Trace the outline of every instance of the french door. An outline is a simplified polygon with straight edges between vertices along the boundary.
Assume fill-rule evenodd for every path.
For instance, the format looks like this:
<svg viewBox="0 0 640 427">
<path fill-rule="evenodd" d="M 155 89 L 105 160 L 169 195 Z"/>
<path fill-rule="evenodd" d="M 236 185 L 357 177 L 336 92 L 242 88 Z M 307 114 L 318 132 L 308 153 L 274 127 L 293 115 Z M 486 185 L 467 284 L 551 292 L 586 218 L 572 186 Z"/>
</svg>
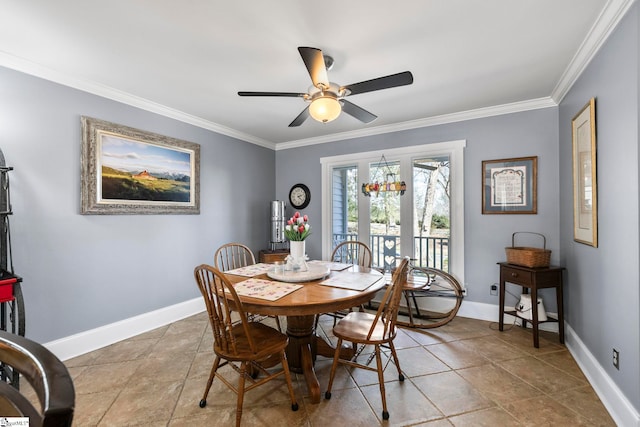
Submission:
<svg viewBox="0 0 640 427">
<path fill-rule="evenodd" d="M 322 186 L 323 210 L 323 258 L 328 259 L 334 246 L 345 240 L 361 240 L 372 248 L 374 266 L 387 269 L 394 267 L 399 257 L 410 256 L 416 265 L 432 267 L 455 273 L 462 280 L 464 261 L 463 241 L 464 237 L 463 204 L 463 155 L 464 141 L 447 142 L 351 155 L 322 158 L 323 181 Z"/>
</svg>

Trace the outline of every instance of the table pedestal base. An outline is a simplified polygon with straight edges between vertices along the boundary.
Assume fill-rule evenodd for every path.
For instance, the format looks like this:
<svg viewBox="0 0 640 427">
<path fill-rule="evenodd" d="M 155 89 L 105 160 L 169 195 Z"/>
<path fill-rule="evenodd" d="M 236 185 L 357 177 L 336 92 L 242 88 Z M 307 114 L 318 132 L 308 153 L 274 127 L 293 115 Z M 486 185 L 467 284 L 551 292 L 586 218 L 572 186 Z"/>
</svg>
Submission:
<svg viewBox="0 0 640 427">
<path fill-rule="evenodd" d="M 319 382 L 315 373 L 314 366 L 315 359 L 318 354 L 329 358 L 333 358 L 335 350 L 331 345 L 321 338 L 316 336 L 314 332 L 315 316 L 311 315 L 308 316 L 287 316 L 287 334 L 289 338 L 289 342 L 286 352 L 289 365 L 291 372 L 300 373 L 304 375 L 310 395 L 310 399 L 312 403 L 319 403 L 321 396 Z M 354 353 L 352 347 L 343 346 L 340 355 L 341 358 L 350 359 Z"/>
</svg>

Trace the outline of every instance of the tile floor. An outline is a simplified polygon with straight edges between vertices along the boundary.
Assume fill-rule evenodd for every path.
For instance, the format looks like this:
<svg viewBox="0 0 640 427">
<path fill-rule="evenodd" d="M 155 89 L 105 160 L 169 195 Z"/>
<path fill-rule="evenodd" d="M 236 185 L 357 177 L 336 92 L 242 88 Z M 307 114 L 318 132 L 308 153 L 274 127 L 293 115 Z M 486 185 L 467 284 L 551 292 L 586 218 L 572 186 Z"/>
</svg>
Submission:
<svg viewBox="0 0 640 427">
<path fill-rule="evenodd" d="M 613 421 L 565 347 L 557 343 L 557 334 L 542 333 L 539 350 L 533 347 L 531 332 L 518 327 L 500 333 L 494 323 L 459 317 L 441 328 L 424 331 L 401 329 L 395 342 L 406 379 L 400 384 L 394 365 L 390 364 L 385 372 L 390 420 L 382 422 L 381 404 L 376 373 L 339 367 L 331 398 L 312 405 L 306 395 L 303 377 L 294 374 L 294 386 L 299 405 L 298 412 L 292 412 L 284 380 L 276 380 L 246 393 L 242 422 L 247 426 L 367 426 L 378 425 L 403 426 L 615 426 Z M 202 313 L 67 361 L 76 389 L 75 426 L 232 426 L 235 420 L 235 396 L 219 381 L 214 381 L 205 409 L 198 406 L 212 363 L 212 337 L 206 315 Z M 315 364 L 323 396 L 327 384 L 331 361 L 320 356 Z M 322 332 L 331 337 L 332 318 L 321 322 Z M 236 373 L 226 366 L 226 373 L 237 380 Z"/>
</svg>

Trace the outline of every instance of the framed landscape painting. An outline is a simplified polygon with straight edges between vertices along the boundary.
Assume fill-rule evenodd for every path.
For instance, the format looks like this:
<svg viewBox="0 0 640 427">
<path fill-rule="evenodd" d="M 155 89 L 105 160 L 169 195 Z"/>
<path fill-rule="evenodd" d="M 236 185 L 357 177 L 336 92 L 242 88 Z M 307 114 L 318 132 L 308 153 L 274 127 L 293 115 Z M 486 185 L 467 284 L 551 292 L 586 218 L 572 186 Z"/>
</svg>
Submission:
<svg viewBox="0 0 640 427">
<path fill-rule="evenodd" d="M 82 124 L 81 175 L 81 214 L 199 214 L 199 177 L 200 145 L 84 116 L 81 119 Z"/>
</svg>

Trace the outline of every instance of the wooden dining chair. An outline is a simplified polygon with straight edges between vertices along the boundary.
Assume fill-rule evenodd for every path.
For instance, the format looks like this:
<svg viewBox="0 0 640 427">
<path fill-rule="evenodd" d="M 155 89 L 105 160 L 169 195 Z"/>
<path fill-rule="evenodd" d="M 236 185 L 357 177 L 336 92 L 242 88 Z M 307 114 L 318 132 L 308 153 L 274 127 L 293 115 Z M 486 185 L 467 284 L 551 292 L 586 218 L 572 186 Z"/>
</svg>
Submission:
<svg viewBox="0 0 640 427">
<path fill-rule="evenodd" d="M 340 243 L 334 249 L 331 256 L 331 261 L 334 262 L 357 265 L 364 267 L 371 268 L 372 264 L 372 253 L 369 247 L 364 242 L 352 240 L 348 240 Z M 335 326 L 338 319 L 342 318 L 354 309 L 347 310 L 342 310 L 331 313 L 323 313 L 334 318 L 333 326 Z M 317 327 L 320 315 L 318 315 L 316 319 L 315 326 Z M 360 311 L 364 311 L 364 306 L 358 307 Z M 354 349 L 357 347 L 355 344 Z"/>
<path fill-rule="evenodd" d="M 216 251 L 214 257 L 214 264 L 217 269 L 224 272 L 230 270 L 256 264 L 255 256 L 254 255 L 250 248 L 243 244 L 239 243 L 228 243 L 219 247 Z"/>
<path fill-rule="evenodd" d="M 388 346 L 391 352 L 390 358 L 394 361 L 398 372 L 400 382 L 404 381 L 397 354 L 393 341 L 397 332 L 396 323 L 400 301 L 402 297 L 408 271 L 409 257 L 405 257 L 393 275 L 392 282 L 387 288 L 378 309 L 375 314 L 363 312 L 351 312 L 338 322 L 333 329 L 334 336 L 338 339 L 325 398 L 330 399 L 333 382 L 338 364 L 342 364 L 372 371 L 377 371 L 383 409 L 382 416 L 384 420 L 390 419 L 387 408 L 384 381 L 384 369 L 381 356 L 381 346 Z M 340 358 L 340 351 L 343 341 L 346 341 L 362 345 L 373 345 L 376 362 L 376 368 L 356 362 L 354 358 L 348 360 Z"/>
<path fill-rule="evenodd" d="M 75 404 L 75 392 L 72 378 L 63 362 L 41 344 L 21 336 L 4 331 L 0 331 L 0 359 L 2 374 L 0 382 L 0 410 L 1 418 L 10 417 L 28 417 L 28 425 L 35 426 L 72 426 Z M 19 375 L 28 381 L 35 394 L 35 398 L 29 393 L 24 393 L 3 380 L 9 376 Z M 30 389 L 24 386 L 25 391 Z"/>
<path fill-rule="evenodd" d="M 331 259 L 334 262 L 338 262 L 357 265 L 365 267 L 371 268 L 372 264 L 372 253 L 369 247 L 366 243 L 359 241 L 344 241 L 336 246 L 332 252 Z"/>
<path fill-rule="evenodd" d="M 240 243 L 228 243 L 219 247 L 214 254 L 214 264 L 217 269 L 223 272 L 251 265 L 256 264 L 255 256 L 249 247 Z M 249 314 L 250 320 L 255 321 L 259 321 L 268 318 L 273 318 L 279 331 L 282 331 L 280 321 L 278 316 L 261 316 L 253 314 Z"/>
<path fill-rule="evenodd" d="M 284 374 L 291 400 L 291 409 L 297 412 L 298 406 L 293 389 L 290 372 L 285 352 L 289 340 L 288 336 L 273 328 L 262 323 L 249 321 L 238 296 L 233 286 L 221 271 L 211 266 L 202 264 L 194 269 L 194 276 L 205 302 L 214 338 L 213 348 L 215 357 L 202 399 L 198 405 L 202 408 L 206 406 L 208 394 L 218 369 L 228 364 L 240 375 L 237 388 L 222 375 L 217 376 L 224 384 L 237 394 L 236 426 L 239 427 L 241 422 L 244 393 Z M 272 362 L 277 356 L 283 369 L 269 371 L 261 364 L 268 361 Z M 240 321 L 233 319 L 239 315 Z"/>
</svg>

